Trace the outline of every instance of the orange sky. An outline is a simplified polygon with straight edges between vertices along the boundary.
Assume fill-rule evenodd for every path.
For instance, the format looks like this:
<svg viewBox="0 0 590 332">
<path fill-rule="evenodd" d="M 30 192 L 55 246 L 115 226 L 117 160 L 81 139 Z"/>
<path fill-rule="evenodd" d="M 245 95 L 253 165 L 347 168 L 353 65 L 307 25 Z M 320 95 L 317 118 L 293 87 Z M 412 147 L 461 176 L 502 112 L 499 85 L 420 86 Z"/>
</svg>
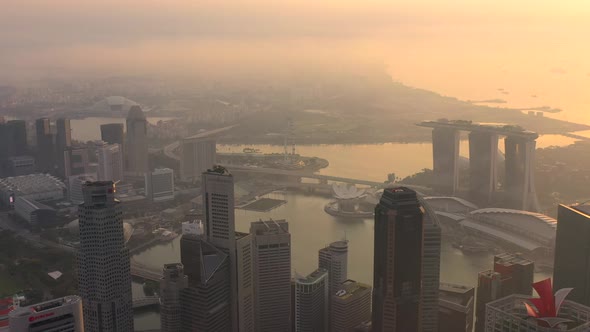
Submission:
<svg viewBox="0 0 590 332">
<path fill-rule="evenodd" d="M 408 84 L 467 99 L 505 98 L 514 106 L 548 105 L 565 109 L 561 117 L 573 120 L 582 116 L 590 124 L 590 60 L 590 44 L 587 36 L 590 31 L 590 4 L 587 0 L 549 1 L 416 0 L 412 1 L 378 0 L 368 1 L 314 0 L 206 0 L 101 0 L 4 0 L 0 14 L 0 72 L 20 76 L 24 73 L 39 73 L 50 67 L 55 72 L 122 73 L 208 73 L 271 70 L 292 66 L 348 64 L 366 62 L 385 63 L 394 79 Z M 499 95 L 498 88 L 509 90 L 510 95 Z"/>
</svg>

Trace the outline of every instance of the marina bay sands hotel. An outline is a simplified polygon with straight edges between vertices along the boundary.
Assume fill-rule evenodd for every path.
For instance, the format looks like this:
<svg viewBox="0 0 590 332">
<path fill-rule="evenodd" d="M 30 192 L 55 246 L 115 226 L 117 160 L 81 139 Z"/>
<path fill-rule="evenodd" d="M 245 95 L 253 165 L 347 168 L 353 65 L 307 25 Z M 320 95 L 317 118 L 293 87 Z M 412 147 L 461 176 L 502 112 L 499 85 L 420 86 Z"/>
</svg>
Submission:
<svg viewBox="0 0 590 332">
<path fill-rule="evenodd" d="M 440 193 L 454 196 L 459 194 L 459 175 L 460 131 L 469 132 L 469 185 L 466 198 L 478 204 L 491 206 L 491 204 L 516 209 L 534 211 L 538 211 L 538 203 L 535 190 L 534 179 L 534 161 L 537 133 L 525 130 L 517 126 L 479 124 L 461 120 L 452 121 L 444 120 L 420 122 L 419 126 L 432 128 L 433 146 L 433 167 L 434 175 L 433 188 Z M 500 137 L 504 137 L 505 153 L 505 173 L 502 185 L 498 185 L 498 146 Z"/>
</svg>

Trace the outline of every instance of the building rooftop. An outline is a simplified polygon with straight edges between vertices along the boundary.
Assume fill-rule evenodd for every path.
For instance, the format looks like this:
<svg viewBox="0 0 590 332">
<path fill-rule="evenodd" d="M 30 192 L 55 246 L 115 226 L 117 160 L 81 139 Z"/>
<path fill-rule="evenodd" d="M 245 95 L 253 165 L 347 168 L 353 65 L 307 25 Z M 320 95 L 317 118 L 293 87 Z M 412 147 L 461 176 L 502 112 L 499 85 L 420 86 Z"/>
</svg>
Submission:
<svg viewBox="0 0 590 332">
<path fill-rule="evenodd" d="M 529 131 L 515 125 L 503 124 L 477 123 L 466 120 L 450 120 L 443 119 L 435 121 L 424 121 L 416 125 L 423 127 L 436 128 L 446 128 L 464 131 L 479 132 L 483 132 L 506 136 L 510 136 L 519 137 L 531 140 L 537 139 L 539 135 L 535 132 Z"/>
<path fill-rule="evenodd" d="M 360 294 L 366 291 L 371 289 L 371 286 L 349 279 L 345 281 L 341 284 L 340 288 L 333 296 L 339 298 L 337 299 L 345 300 Z"/>
<path fill-rule="evenodd" d="M 328 272 L 327 270 L 322 268 L 318 268 L 318 269 L 314 271 L 305 277 L 298 277 L 297 279 L 297 283 L 302 284 L 312 284 L 323 278 L 327 276 Z"/>
<path fill-rule="evenodd" d="M 11 177 L 0 179 L 0 190 L 11 191 L 17 195 L 28 195 L 50 191 L 65 189 L 65 185 L 62 181 L 55 177 L 47 174 L 31 174 L 21 176 Z"/>
<path fill-rule="evenodd" d="M 215 165 L 212 169 L 209 169 L 205 172 L 209 174 L 222 175 L 231 176 L 231 173 L 224 167 L 219 165 Z"/>
<path fill-rule="evenodd" d="M 563 318 L 570 321 L 557 328 L 550 328 L 540 326 L 537 320 L 528 316 L 524 303 L 529 301 L 532 297 L 525 295 L 514 294 L 498 300 L 488 303 L 486 307 L 486 316 L 490 314 L 493 318 L 497 314 L 505 315 L 506 319 L 511 318 L 519 323 L 519 327 L 523 331 L 551 332 L 556 331 L 585 332 L 590 330 L 590 323 L 587 318 L 590 317 L 590 307 L 585 306 L 568 300 L 564 301 L 558 314 L 558 318 Z"/>
<path fill-rule="evenodd" d="M 474 288 L 472 287 L 461 285 L 445 283 L 440 283 L 439 290 L 439 300 L 446 301 L 457 305 L 464 306 L 468 304 L 473 297 L 474 292 Z"/>
</svg>

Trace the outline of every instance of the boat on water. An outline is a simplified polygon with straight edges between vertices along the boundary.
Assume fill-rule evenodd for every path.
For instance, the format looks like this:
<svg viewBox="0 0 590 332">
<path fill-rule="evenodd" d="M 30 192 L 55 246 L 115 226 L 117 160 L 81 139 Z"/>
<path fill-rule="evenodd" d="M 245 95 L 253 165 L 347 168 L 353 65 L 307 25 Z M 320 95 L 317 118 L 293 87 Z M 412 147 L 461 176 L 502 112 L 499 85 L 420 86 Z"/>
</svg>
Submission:
<svg viewBox="0 0 590 332">
<path fill-rule="evenodd" d="M 250 148 L 244 148 L 243 151 L 243 153 L 253 154 L 254 153 L 260 153 L 260 149 Z"/>
</svg>

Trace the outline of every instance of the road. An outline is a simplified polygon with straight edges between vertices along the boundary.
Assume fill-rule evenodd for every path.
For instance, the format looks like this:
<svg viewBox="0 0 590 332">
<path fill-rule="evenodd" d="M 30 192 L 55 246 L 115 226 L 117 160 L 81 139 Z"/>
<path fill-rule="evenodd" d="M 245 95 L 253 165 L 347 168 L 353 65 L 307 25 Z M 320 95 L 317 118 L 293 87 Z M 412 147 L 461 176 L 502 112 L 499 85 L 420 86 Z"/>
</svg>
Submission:
<svg viewBox="0 0 590 332">
<path fill-rule="evenodd" d="M 210 137 L 227 131 L 233 128 L 238 126 L 237 124 L 221 128 L 210 130 L 188 137 L 188 139 L 197 139 Z M 164 147 L 163 151 L 166 156 L 179 161 L 180 157 L 174 152 L 180 147 L 180 141 L 176 141 Z"/>
</svg>

